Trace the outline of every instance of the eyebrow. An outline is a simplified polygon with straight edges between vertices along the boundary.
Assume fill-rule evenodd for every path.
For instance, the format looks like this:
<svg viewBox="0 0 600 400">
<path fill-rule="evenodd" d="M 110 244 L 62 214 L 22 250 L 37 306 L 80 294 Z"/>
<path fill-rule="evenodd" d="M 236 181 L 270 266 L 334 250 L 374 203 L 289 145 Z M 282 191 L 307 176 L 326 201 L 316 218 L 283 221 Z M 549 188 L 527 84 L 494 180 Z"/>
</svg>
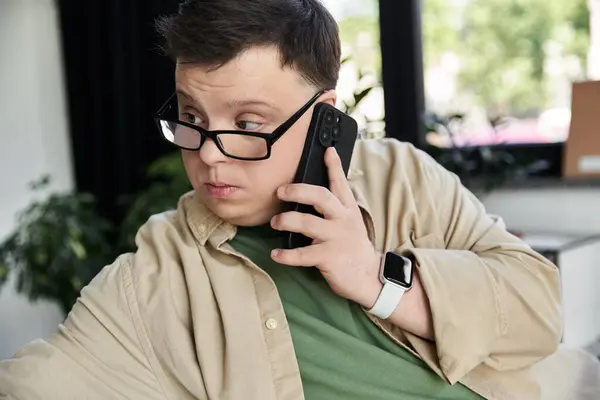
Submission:
<svg viewBox="0 0 600 400">
<path fill-rule="evenodd" d="M 266 101 L 247 99 L 249 100 L 232 100 L 227 103 L 227 107 L 232 108 L 237 108 L 247 106 L 258 106 L 267 107 L 277 111 L 281 112 L 281 109 L 274 104 Z"/>
<path fill-rule="evenodd" d="M 279 112 L 283 111 L 274 104 L 267 101 L 249 99 L 247 100 L 232 100 L 227 102 L 226 106 L 231 109 L 247 106 L 258 106 L 267 107 Z M 182 89 L 178 87 L 175 92 L 190 101 L 196 104 L 198 103 L 193 97 Z"/>
<path fill-rule="evenodd" d="M 184 97 L 188 100 L 192 102 L 196 102 L 195 101 L 192 96 L 185 92 L 183 89 L 177 88 L 175 92 L 183 97 Z"/>
</svg>

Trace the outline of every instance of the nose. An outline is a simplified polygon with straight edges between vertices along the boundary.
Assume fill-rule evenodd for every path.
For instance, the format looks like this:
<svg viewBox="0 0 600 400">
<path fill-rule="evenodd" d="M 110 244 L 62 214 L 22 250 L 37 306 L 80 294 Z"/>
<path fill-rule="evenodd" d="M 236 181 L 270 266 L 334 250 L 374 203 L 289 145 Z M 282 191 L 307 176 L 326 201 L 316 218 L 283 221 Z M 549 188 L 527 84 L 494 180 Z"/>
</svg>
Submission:
<svg viewBox="0 0 600 400">
<path fill-rule="evenodd" d="M 203 163 L 209 166 L 228 161 L 228 157 L 223 154 L 219 149 L 216 143 L 211 139 L 207 138 L 199 150 L 199 156 Z"/>
</svg>

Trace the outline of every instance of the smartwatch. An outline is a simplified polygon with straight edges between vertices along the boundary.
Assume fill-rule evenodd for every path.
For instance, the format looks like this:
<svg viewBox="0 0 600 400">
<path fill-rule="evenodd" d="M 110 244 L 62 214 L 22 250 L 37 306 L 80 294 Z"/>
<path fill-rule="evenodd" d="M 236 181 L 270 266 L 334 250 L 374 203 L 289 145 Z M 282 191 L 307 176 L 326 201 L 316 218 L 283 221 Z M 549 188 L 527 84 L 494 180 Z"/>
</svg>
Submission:
<svg viewBox="0 0 600 400">
<path fill-rule="evenodd" d="M 403 294 L 412 287 L 413 273 L 413 262 L 408 258 L 388 250 L 382 258 L 380 269 L 380 279 L 384 286 L 374 306 L 368 312 L 382 319 L 387 319 L 395 310 L 398 305 Z"/>
</svg>

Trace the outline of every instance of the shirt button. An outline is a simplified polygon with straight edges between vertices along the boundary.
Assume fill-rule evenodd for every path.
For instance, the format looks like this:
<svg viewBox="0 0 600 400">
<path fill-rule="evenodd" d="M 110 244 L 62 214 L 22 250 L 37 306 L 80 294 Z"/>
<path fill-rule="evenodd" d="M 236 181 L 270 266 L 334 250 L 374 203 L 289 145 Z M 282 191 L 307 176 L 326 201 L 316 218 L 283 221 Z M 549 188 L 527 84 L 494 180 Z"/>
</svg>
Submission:
<svg viewBox="0 0 600 400">
<path fill-rule="evenodd" d="M 277 328 L 278 324 L 276 320 L 272 318 L 268 318 L 265 324 L 267 329 L 270 330 L 274 330 Z"/>
</svg>

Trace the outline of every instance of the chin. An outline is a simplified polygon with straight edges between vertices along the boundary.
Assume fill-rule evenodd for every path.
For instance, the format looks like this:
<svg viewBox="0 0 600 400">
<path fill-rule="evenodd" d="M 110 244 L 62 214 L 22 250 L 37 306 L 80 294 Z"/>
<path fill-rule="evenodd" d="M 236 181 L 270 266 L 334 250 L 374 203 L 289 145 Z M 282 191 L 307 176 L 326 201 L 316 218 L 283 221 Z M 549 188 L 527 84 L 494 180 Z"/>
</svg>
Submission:
<svg viewBox="0 0 600 400">
<path fill-rule="evenodd" d="M 254 202 L 250 207 L 246 204 L 233 204 L 208 202 L 207 205 L 212 212 L 224 221 L 237 226 L 256 226 L 269 223 L 272 217 L 278 213 L 279 207 L 267 206 L 258 208 Z"/>
</svg>

